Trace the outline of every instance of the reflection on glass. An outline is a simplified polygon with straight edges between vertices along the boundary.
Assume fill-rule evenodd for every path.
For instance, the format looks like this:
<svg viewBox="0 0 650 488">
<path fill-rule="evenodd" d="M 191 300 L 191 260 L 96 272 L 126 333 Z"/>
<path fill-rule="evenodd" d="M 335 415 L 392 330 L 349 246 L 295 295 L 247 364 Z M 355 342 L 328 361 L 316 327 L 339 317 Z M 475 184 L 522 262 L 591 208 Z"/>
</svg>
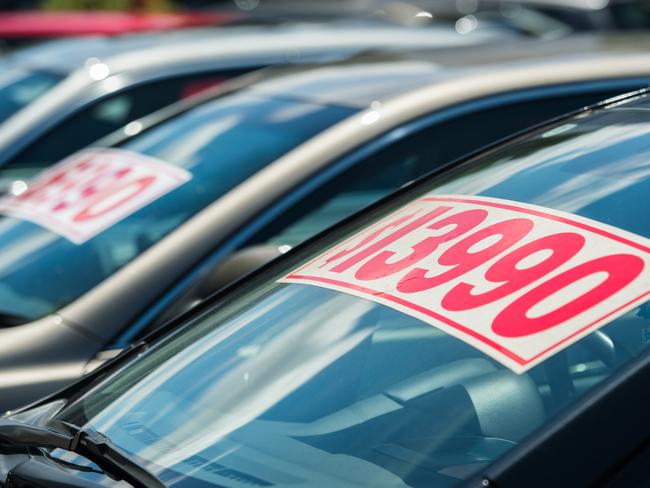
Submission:
<svg viewBox="0 0 650 488">
<path fill-rule="evenodd" d="M 0 64 L 0 122 L 5 120 L 18 111 L 42 95 L 60 81 L 62 80 L 62 76 L 51 72 L 22 70 L 18 68 L 8 68 Z"/>
</svg>

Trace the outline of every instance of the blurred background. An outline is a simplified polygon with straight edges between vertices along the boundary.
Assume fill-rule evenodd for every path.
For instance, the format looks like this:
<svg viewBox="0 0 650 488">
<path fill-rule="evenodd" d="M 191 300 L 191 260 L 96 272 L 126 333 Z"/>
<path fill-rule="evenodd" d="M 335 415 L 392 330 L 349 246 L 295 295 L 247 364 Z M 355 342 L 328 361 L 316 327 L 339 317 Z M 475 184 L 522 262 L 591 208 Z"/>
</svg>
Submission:
<svg viewBox="0 0 650 488">
<path fill-rule="evenodd" d="M 16 46 L 50 38 L 89 34 L 113 34 L 194 26 L 276 22 L 292 20 L 328 20 L 345 18 L 368 21 L 369 20 L 421 27 L 432 24 L 451 24 L 462 34 L 489 26 L 536 37 L 555 37 L 573 32 L 647 29 L 650 25 L 650 0 L 411 0 L 401 1 L 379 0 L 340 0 L 318 1 L 283 0 L 2 0 L 0 8 L 0 36 L 5 46 Z"/>
</svg>

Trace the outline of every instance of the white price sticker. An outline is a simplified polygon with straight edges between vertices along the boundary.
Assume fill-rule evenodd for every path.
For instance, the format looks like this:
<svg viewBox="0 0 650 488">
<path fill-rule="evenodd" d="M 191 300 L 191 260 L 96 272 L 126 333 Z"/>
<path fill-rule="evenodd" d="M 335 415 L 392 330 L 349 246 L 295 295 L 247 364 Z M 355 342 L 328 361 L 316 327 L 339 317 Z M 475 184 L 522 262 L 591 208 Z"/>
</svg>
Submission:
<svg viewBox="0 0 650 488">
<path fill-rule="evenodd" d="M 81 244 L 109 227 L 191 179 L 191 173 L 183 169 L 153 158 L 133 152 L 116 149 L 89 149 L 77 153 L 42 173 L 32 182 L 24 193 L 0 199 L 0 213 L 31 221 L 65 237 L 74 243 Z"/>
<path fill-rule="evenodd" d="M 499 199 L 473 196 L 432 195 L 423 197 L 348 239 L 280 280 L 284 282 L 308 284 L 336 290 L 380 303 L 415 317 L 452 335 L 489 355 L 517 373 L 523 372 L 642 303 L 650 297 L 650 240 L 623 230 L 578 216 L 546 208 Z"/>
</svg>

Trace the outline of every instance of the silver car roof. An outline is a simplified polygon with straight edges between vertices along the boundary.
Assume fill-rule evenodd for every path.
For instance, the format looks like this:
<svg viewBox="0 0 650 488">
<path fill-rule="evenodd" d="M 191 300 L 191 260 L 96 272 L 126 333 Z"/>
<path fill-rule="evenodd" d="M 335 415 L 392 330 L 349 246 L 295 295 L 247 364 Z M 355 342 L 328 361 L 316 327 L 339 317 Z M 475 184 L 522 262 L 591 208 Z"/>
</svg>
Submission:
<svg viewBox="0 0 650 488">
<path fill-rule="evenodd" d="M 541 41 L 520 39 L 515 42 L 508 42 L 430 51 L 420 50 L 397 54 L 368 54 L 308 70 L 296 68 L 278 68 L 267 70 L 267 80 L 255 84 L 252 89 L 270 96 L 290 96 L 319 103 L 367 108 L 372 104 L 381 103 L 417 89 L 452 83 L 456 80 L 476 79 L 476 86 L 467 85 L 468 95 L 473 91 L 479 96 L 482 90 L 478 83 L 482 77 L 504 73 L 504 79 L 510 71 L 541 70 L 551 74 L 552 66 L 564 68 L 576 67 L 575 80 L 580 80 L 580 67 L 590 70 L 589 78 L 596 78 L 593 71 L 602 65 L 602 78 L 626 76 L 635 71 L 634 62 L 638 60 L 637 72 L 647 73 L 650 36 L 643 34 L 619 35 L 583 35 L 562 39 Z M 617 73 L 618 63 L 625 63 L 626 68 Z"/>
<path fill-rule="evenodd" d="M 329 23 L 299 22 L 282 23 L 278 25 L 242 26 L 185 29 L 163 33 L 146 33 L 115 36 L 90 36 L 78 38 L 56 40 L 21 49 L 7 56 L 4 62 L 68 74 L 83 66 L 88 57 L 100 59 L 114 73 L 130 70 L 147 70 L 173 63 L 182 63 L 189 59 L 250 53 L 253 49 L 262 52 L 279 49 L 296 51 L 327 47 L 334 48 L 342 47 L 369 49 L 380 47 L 386 49 L 398 49 L 420 47 L 443 47 L 476 44 L 504 34 L 491 31 L 479 31 L 466 35 L 459 34 L 452 26 L 436 25 L 419 28 L 408 28 L 397 25 L 363 22 L 336 21 Z"/>
</svg>

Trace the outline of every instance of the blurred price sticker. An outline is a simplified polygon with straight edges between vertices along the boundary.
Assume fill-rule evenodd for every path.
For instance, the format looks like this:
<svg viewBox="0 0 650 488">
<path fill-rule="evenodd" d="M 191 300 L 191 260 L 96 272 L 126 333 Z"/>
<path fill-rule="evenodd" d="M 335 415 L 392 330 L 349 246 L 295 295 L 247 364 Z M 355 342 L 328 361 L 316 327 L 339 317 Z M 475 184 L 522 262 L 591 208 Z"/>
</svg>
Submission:
<svg viewBox="0 0 650 488">
<path fill-rule="evenodd" d="M 40 174 L 22 194 L 0 198 L 0 213 L 36 223 L 78 244 L 84 242 L 191 179 L 191 173 L 183 169 L 144 155 L 120 149 L 88 149 L 75 154 Z"/>
<path fill-rule="evenodd" d="M 458 195 L 430 195 L 421 198 L 355 235 L 280 280 L 328 288 L 377 302 L 415 317 L 452 335 L 478 349 L 518 373 L 525 371 L 644 302 L 650 297 L 650 240 L 623 230 L 582 217 L 550 209 L 501 199 Z"/>
</svg>

